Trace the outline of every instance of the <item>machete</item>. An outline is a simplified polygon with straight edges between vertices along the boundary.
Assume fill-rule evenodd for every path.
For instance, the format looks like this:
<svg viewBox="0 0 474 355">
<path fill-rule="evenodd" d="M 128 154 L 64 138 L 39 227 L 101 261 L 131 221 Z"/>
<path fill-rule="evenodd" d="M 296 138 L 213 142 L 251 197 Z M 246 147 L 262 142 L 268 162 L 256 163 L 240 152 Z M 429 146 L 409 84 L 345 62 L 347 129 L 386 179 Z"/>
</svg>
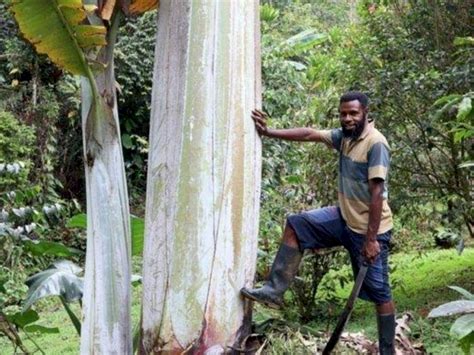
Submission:
<svg viewBox="0 0 474 355">
<path fill-rule="evenodd" d="M 355 283 L 352 289 L 350 296 L 347 301 L 346 305 L 339 319 L 334 331 L 331 336 L 322 353 L 324 355 L 329 355 L 336 345 L 349 318 L 352 312 L 355 301 L 358 296 L 367 272 L 368 264 L 364 262 L 359 271 L 356 278 Z"/>
</svg>

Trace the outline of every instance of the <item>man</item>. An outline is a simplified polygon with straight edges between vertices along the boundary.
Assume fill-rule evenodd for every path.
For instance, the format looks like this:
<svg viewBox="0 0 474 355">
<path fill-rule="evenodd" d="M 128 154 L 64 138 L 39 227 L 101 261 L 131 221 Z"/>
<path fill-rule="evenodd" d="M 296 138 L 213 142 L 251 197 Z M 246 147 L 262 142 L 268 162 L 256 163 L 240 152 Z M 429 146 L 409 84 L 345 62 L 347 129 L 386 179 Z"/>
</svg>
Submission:
<svg viewBox="0 0 474 355">
<path fill-rule="evenodd" d="M 339 112 L 341 128 L 329 130 L 317 130 L 310 128 L 272 129 L 267 127 L 265 113 L 255 109 L 252 114 L 256 129 L 261 136 L 294 141 L 325 143 L 339 152 L 339 206 L 327 207 L 292 215 L 288 217 L 281 244 L 275 259 L 267 282 L 259 289 L 241 289 L 242 296 L 274 308 L 280 308 L 283 303 L 283 294 L 296 274 L 304 250 L 327 248 L 342 245 L 348 250 L 355 276 L 364 260 L 370 264 L 359 297 L 374 303 L 377 313 L 380 354 L 394 354 L 395 310 L 388 278 L 388 246 L 393 225 L 391 211 L 387 202 L 387 174 L 389 166 L 389 146 L 384 136 L 374 127 L 374 123 L 368 119 L 368 96 L 359 92 L 348 92 L 340 98 Z"/>
</svg>

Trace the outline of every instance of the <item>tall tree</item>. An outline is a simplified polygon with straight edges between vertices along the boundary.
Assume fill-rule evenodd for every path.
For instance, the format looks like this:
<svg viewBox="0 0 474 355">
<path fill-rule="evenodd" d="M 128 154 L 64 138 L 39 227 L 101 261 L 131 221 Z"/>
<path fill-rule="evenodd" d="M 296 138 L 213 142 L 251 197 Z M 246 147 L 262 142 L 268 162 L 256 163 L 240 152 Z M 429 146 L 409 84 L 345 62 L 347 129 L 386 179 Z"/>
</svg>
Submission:
<svg viewBox="0 0 474 355">
<path fill-rule="evenodd" d="M 177 1 L 167 0 L 160 3 L 153 86 L 145 232 L 141 353 L 145 354 L 190 349 L 199 352 L 209 350 L 221 351 L 235 344 L 236 340 L 248 331 L 250 308 L 245 306 L 239 295 L 240 288 L 252 283 L 255 270 L 259 205 L 261 145 L 249 115 L 252 108 L 260 106 L 259 20 L 257 0 L 225 1 L 197 0 Z"/>
<path fill-rule="evenodd" d="M 129 205 L 119 128 L 114 70 L 113 53 L 120 18 L 123 14 L 143 12 L 157 5 L 157 0 L 115 1 L 111 0 L 60 0 L 14 0 L 13 10 L 20 27 L 26 38 L 34 44 L 38 52 L 47 54 L 55 63 L 73 74 L 82 76 L 82 121 L 87 201 L 87 246 L 84 295 L 84 318 L 81 337 L 81 354 L 107 353 L 131 354 L 132 348 L 130 313 L 131 249 Z"/>
</svg>

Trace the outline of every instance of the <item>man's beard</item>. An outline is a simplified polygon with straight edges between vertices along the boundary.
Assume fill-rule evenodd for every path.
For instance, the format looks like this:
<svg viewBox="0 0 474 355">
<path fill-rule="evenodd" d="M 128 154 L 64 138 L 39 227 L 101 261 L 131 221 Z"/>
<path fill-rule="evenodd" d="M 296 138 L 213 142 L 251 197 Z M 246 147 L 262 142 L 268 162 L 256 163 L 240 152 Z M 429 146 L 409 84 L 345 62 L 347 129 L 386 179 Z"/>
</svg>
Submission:
<svg viewBox="0 0 474 355">
<path fill-rule="evenodd" d="M 353 140 L 357 139 L 362 133 L 365 127 L 366 122 L 367 122 L 366 118 L 365 114 L 364 117 L 361 121 L 356 123 L 354 128 L 351 130 L 346 130 L 342 124 L 342 128 L 343 134 L 345 138 L 349 138 Z"/>
</svg>

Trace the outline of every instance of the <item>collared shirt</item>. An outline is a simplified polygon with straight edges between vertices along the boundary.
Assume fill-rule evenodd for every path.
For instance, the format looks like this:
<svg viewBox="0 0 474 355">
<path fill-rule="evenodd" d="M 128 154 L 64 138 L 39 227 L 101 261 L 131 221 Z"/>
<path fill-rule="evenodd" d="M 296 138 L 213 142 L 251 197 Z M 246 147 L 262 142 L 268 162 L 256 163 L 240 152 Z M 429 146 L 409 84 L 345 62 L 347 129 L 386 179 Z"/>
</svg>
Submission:
<svg viewBox="0 0 474 355">
<path fill-rule="evenodd" d="M 384 180 L 383 203 L 381 221 L 377 234 L 384 233 L 393 228 L 392 214 L 388 202 L 388 189 L 387 182 L 390 159 L 390 149 L 386 139 L 374 126 L 374 122 L 369 122 L 362 133 L 357 139 L 345 138 L 341 128 L 321 131 L 324 143 L 340 152 L 339 164 L 338 199 L 342 215 L 349 228 L 355 232 L 366 235 L 368 229 L 369 207 L 371 198 L 369 190 L 369 180 L 377 178 Z"/>
</svg>

